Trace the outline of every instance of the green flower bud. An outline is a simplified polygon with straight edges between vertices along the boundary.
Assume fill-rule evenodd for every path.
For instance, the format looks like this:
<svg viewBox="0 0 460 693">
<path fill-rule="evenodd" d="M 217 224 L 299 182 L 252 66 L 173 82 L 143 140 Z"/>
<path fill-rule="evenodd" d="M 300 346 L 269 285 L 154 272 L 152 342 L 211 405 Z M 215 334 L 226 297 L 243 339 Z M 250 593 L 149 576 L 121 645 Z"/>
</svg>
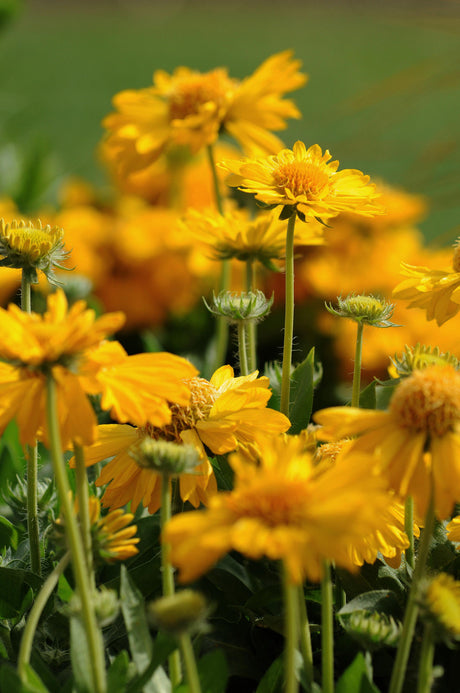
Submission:
<svg viewBox="0 0 460 693">
<path fill-rule="evenodd" d="M 392 617 L 382 613 L 363 610 L 358 610 L 350 613 L 343 614 L 339 614 L 340 623 L 351 637 L 359 642 L 362 647 L 367 650 L 375 650 L 385 646 L 397 647 L 401 630 L 401 623 L 395 621 Z"/>
<path fill-rule="evenodd" d="M 206 306 L 211 313 L 216 316 L 225 318 L 230 323 L 237 323 L 241 321 L 253 322 L 257 322 L 261 320 L 269 314 L 274 299 L 273 295 L 268 300 L 263 292 L 259 290 L 255 292 L 238 292 L 222 291 L 217 296 L 213 294 L 213 303 L 211 306 L 203 299 Z"/>
<path fill-rule="evenodd" d="M 451 365 L 458 370 L 460 366 L 458 359 L 448 352 L 442 353 L 438 347 L 425 346 L 418 344 L 414 347 L 405 346 L 404 353 L 399 356 L 395 355 L 391 360 L 393 367 L 391 375 L 395 377 L 402 377 L 410 375 L 415 370 L 419 370 L 434 365 Z"/>
<path fill-rule="evenodd" d="M 359 295 L 350 295 L 343 299 L 338 296 L 338 308 L 333 308 L 332 305 L 326 303 L 326 309 L 332 314 L 338 317 L 350 318 L 356 322 L 380 328 L 395 326 L 399 326 L 389 321 L 394 311 L 394 305 L 382 299 L 377 298 L 373 296 Z"/>
<path fill-rule="evenodd" d="M 199 632 L 205 632 L 209 629 L 206 621 L 209 611 L 206 601 L 203 595 L 191 589 L 184 589 L 170 596 L 164 597 L 150 603 L 147 607 L 147 617 L 152 626 L 178 636 L 184 633 Z"/>
<path fill-rule="evenodd" d="M 198 451 L 191 445 L 182 445 L 172 442 L 160 440 L 155 440 L 146 436 L 142 441 L 138 447 L 129 453 L 140 467 L 170 476 L 176 476 L 193 473 L 195 468 L 199 462 L 200 458 Z"/>
</svg>

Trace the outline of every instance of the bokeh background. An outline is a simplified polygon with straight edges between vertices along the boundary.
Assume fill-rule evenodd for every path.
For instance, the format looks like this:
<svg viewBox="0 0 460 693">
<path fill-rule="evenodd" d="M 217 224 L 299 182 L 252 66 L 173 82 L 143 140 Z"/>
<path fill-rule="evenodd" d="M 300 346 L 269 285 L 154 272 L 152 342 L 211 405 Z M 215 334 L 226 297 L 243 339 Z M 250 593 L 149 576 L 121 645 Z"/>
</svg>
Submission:
<svg viewBox="0 0 460 693">
<path fill-rule="evenodd" d="M 78 175 L 103 185 L 105 177 L 94 151 L 102 135 L 100 120 L 111 110 L 111 98 L 118 90 L 149 86 L 154 69 L 172 70 L 182 64 L 201 70 L 227 65 L 233 77 L 248 76 L 268 55 L 291 47 L 311 77 L 308 86 L 293 95 L 304 117 L 292 123 L 282 136 L 289 147 L 297 138 L 329 148 L 340 161 L 428 197 L 430 210 L 421 225 L 427 240 L 446 244 L 458 236 L 460 219 L 460 3 L 452 0 L 405 2 L 351 2 L 259 1 L 203 2 L 192 0 L 101 2 L 70 2 L 1 0 L 2 17 L 12 8 L 12 17 L 0 33 L 0 192 L 41 206 L 53 200 L 65 176 Z M 40 167 L 40 175 L 33 177 L 34 190 L 20 191 L 19 173 L 24 164 Z"/>
</svg>

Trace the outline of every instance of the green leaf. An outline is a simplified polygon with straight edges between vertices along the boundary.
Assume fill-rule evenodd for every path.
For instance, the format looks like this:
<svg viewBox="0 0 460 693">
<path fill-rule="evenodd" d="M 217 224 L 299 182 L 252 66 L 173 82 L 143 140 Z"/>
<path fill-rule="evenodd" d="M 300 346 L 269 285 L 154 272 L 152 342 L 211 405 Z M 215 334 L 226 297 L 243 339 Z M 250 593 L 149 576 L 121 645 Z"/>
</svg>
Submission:
<svg viewBox="0 0 460 693">
<path fill-rule="evenodd" d="M 0 567 L 0 618 L 14 618 L 21 615 L 29 608 L 33 595 L 33 591 L 37 590 L 41 587 L 42 581 L 40 577 L 30 571 L 5 567 Z"/>
<path fill-rule="evenodd" d="M 111 693 L 124 693 L 126 689 L 126 684 L 128 679 L 129 657 L 127 652 L 124 650 L 118 654 L 112 663 L 107 673 L 107 690 Z"/>
<path fill-rule="evenodd" d="M 345 604 L 339 612 L 339 615 L 349 614 L 355 611 L 377 611 L 381 613 L 389 614 L 398 613 L 400 610 L 399 602 L 394 592 L 387 590 L 374 590 L 360 595 Z"/>
<path fill-rule="evenodd" d="M 342 675 L 338 681 L 335 688 L 335 693 L 380 693 L 379 690 L 372 681 L 368 665 L 365 658 L 362 653 L 358 653 L 353 661 Z"/>
<path fill-rule="evenodd" d="M 273 662 L 260 681 L 255 693 L 277 693 L 283 688 L 284 672 L 284 666 L 283 657 L 280 657 Z"/>
<path fill-rule="evenodd" d="M 296 212 L 296 208 L 295 205 L 285 205 L 282 209 L 279 215 L 279 220 L 286 220 L 290 218 Z"/>
<path fill-rule="evenodd" d="M 0 548 L 5 548 L 10 547 L 14 550 L 18 549 L 17 548 L 18 542 L 18 535 L 17 531 L 14 526 L 6 517 L 0 516 Z"/>
<path fill-rule="evenodd" d="M 121 569 L 120 592 L 121 607 L 126 626 L 130 648 L 133 660 L 140 674 L 149 667 L 152 657 L 153 648 L 152 640 L 147 623 L 142 595 L 130 578 L 126 567 L 122 564 Z M 171 689 L 170 681 L 161 667 L 157 667 L 149 682 L 144 685 L 143 689 L 145 693 L 170 693 Z"/>
<path fill-rule="evenodd" d="M 359 404 L 360 408 L 369 409 L 376 409 L 376 381 L 374 380 L 361 391 L 359 398 Z"/>
<path fill-rule="evenodd" d="M 49 690 L 44 684 L 38 675 L 31 667 L 29 664 L 24 664 L 24 671 L 23 684 L 22 693 L 49 693 Z"/>
<path fill-rule="evenodd" d="M 313 347 L 303 362 L 296 367 L 291 376 L 291 392 L 290 419 L 292 424 L 289 433 L 293 435 L 297 434 L 308 426 L 310 419 L 312 410 L 315 379 L 315 366 L 314 359 L 315 351 Z"/>
<path fill-rule="evenodd" d="M 72 615 L 70 619 L 70 652 L 75 685 L 78 693 L 93 693 L 93 682 L 91 661 L 91 657 L 85 629 L 80 615 Z"/>
<path fill-rule="evenodd" d="M 201 693 L 225 693 L 228 677 L 228 668 L 226 660 L 222 650 L 216 650 L 206 654 L 197 662 L 198 675 L 201 687 Z M 189 686 L 186 684 L 182 684 L 175 689 L 174 693 L 189 693 Z"/>
</svg>

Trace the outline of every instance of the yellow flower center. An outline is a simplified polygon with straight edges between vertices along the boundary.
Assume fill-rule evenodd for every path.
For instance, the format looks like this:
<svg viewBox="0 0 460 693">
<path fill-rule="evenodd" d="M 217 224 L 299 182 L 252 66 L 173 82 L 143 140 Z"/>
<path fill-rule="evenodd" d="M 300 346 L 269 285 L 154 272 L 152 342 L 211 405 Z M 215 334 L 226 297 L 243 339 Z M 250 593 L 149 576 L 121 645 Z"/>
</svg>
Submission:
<svg viewBox="0 0 460 693">
<path fill-rule="evenodd" d="M 390 406 L 390 412 L 398 425 L 419 432 L 424 431 L 429 435 L 441 437 L 454 428 L 460 422 L 460 374 L 451 367 L 440 367 L 436 366 L 414 372 L 399 385 L 392 398 Z"/>
<path fill-rule="evenodd" d="M 307 501 L 305 486 L 297 480 L 292 479 L 281 479 L 278 474 L 276 478 L 261 478 L 259 483 L 253 483 L 250 487 L 236 491 L 227 496 L 227 507 L 238 516 L 245 518 L 252 518 L 260 520 L 266 525 L 272 527 L 283 525 L 300 526 L 303 519 L 303 509 Z"/>
<path fill-rule="evenodd" d="M 169 100 L 169 111 L 171 120 L 184 119 L 188 116 L 198 114 L 202 109 L 205 104 L 210 104 L 212 114 L 218 112 L 225 107 L 229 99 L 229 95 L 233 90 L 233 84 L 226 74 L 224 70 L 215 70 L 210 73 L 188 77 L 177 82 Z"/>
<path fill-rule="evenodd" d="M 169 425 L 162 428 L 156 427 L 149 424 L 140 430 L 141 436 L 146 434 L 155 439 L 159 439 L 181 443 L 180 432 L 193 428 L 197 422 L 206 419 L 214 403 L 218 396 L 218 391 L 210 382 L 205 379 L 196 377 L 184 381 L 189 385 L 191 393 L 191 398 L 189 406 L 181 406 L 175 403 L 169 404 L 172 415 L 172 419 Z"/>
<path fill-rule="evenodd" d="M 50 254 L 63 239 L 64 232 L 61 228 L 47 226 L 43 228 L 40 222 L 36 226 L 32 222 L 16 221 L 7 224 L 1 219 L 0 231 L 0 235 L 11 249 L 28 258 L 32 262 L 45 257 Z"/>
<path fill-rule="evenodd" d="M 452 264 L 453 266 L 454 272 L 459 272 L 460 274 L 460 239 L 458 239 L 455 244 L 454 247 L 454 252 Z"/>
<path fill-rule="evenodd" d="M 281 164 L 273 173 L 276 186 L 284 190 L 287 189 L 296 197 L 304 194 L 308 200 L 319 198 L 327 187 L 329 179 L 327 173 L 314 164 L 303 161 L 295 161 Z"/>
<path fill-rule="evenodd" d="M 460 583 L 452 578 L 450 575 L 442 573 L 433 579 L 426 593 L 427 603 L 431 613 L 454 635 L 460 635 Z"/>
</svg>

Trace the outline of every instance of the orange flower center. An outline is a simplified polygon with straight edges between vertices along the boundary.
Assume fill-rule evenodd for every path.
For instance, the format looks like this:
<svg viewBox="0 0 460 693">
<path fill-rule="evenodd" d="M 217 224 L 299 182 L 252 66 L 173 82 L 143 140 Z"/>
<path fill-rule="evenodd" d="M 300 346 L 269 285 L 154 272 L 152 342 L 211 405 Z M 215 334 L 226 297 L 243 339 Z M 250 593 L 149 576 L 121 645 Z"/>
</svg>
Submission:
<svg viewBox="0 0 460 693">
<path fill-rule="evenodd" d="M 182 119 L 200 113 L 205 105 L 209 104 L 210 115 L 217 113 L 227 105 L 230 95 L 233 91 L 233 84 L 224 70 L 215 70 L 209 73 L 201 75 L 196 75 L 178 81 L 169 99 L 170 120 Z"/>
<path fill-rule="evenodd" d="M 140 430 L 141 436 L 146 434 L 153 438 L 181 443 L 180 433 L 185 430 L 193 428 L 196 423 L 201 420 L 206 419 L 214 403 L 218 396 L 218 391 L 210 382 L 205 379 L 196 377 L 184 381 L 189 385 L 191 392 L 191 398 L 189 406 L 181 406 L 175 403 L 169 404 L 172 415 L 172 419 L 169 425 L 162 428 L 153 426 L 149 424 Z"/>
<path fill-rule="evenodd" d="M 390 411 L 398 425 L 419 432 L 424 431 L 429 435 L 441 437 L 454 428 L 460 421 L 460 374 L 451 367 L 433 367 L 422 370 L 415 371 L 399 385 L 391 400 Z"/>
<path fill-rule="evenodd" d="M 306 501 L 306 493 L 305 486 L 296 480 L 280 479 L 279 475 L 275 478 L 262 479 L 252 483 L 250 487 L 238 490 L 227 496 L 227 507 L 239 517 L 259 519 L 266 525 L 272 527 L 283 525 L 297 526 L 301 525 L 304 515 L 303 511 Z"/>
<path fill-rule="evenodd" d="M 452 263 L 454 271 L 460 273 L 460 239 L 455 243 L 454 248 L 454 252 L 453 259 Z"/>
<path fill-rule="evenodd" d="M 310 200 L 321 197 L 322 193 L 326 190 L 329 179 L 327 173 L 314 164 L 304 161 L 293 161 L 279 166 L 273 173 L 276 186 L 282 189 L 288 189 L 295 197 L 304 195 Z"/>
</svg>

